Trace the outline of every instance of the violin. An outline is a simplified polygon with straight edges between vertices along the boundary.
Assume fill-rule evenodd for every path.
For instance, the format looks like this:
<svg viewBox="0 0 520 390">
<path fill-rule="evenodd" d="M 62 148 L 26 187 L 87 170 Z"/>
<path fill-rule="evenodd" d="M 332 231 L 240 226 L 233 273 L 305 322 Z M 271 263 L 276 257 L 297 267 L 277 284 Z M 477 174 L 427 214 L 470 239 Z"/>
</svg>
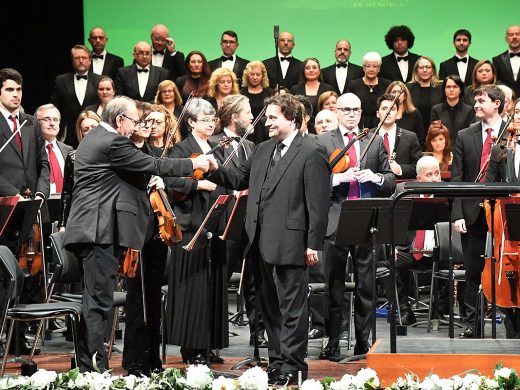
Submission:
<svg viewBox="0 0 520 390">
<path fill-rule="evenodd" d="M 350 162 L 350 158 L 347 152 L 354 143 L 359 140 L 367 136 L 370 130 L 367 128 L 365 128 L 348 143 L 343 149 L 337 148 L 333 151 L 329 157 L 329 164 L 332 170 L 332 173 L 342 173 L 346 171 L 349 167 Z"/>
<path fill-rule="evenodd" d="M 118 272 L 120 276 L 125 277 L 134 278 L 136 274 L 137 269 L 139 262 L 140 255 L 140 251 L 130 248 L 126 248 L 119 257 Z"/>
<path fill-rule="evenodd" d="M 39 224 L 33 224 L 33 237 L 26 243 L 21 245 L 19 253 L 19 264 L 23 271 L 34 276 L 40 272 L 42 268 L 42 251 L 40 227 Z"/>
<path fill-rule="evenodd" d="M 176 222 L 176 217 L 166 195 L 165 191 L 161 189 L 158 189 L 151 192 L 150 197 L 150 202 L 153 210 L 157 217 L 158 217 L 159 231 L 160 236 L 165 245 L 170 246 L 182 240 L 182 232 L 179 225 Z"/>
</svg>

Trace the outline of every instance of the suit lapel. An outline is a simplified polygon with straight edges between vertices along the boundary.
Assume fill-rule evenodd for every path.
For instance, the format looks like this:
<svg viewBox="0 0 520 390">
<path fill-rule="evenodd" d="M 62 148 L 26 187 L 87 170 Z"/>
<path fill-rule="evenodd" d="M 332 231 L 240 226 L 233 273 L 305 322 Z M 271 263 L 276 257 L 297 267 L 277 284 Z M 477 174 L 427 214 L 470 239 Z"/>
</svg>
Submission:
<svg viewBox="0 0 520 390">
<path fill-rule="evenodd" d="M 480 122 L 476 127 L 476 128 L 473 134 L 473 139 L 475 151 L 476 151 L 476 155 L 480 157 L 481 159 L 483 146 L 482 135 L 482 126 Z"/>
<path fill-rule="evenodd" d="M 138 79 L 137 72 L 137 68 L 135 64 L 132 64 L 134 65 L 130 68 L 129 91 L 131 95 L 132 90 L 135 91 L 137 96 L 140 96 L 139 84 Z"/>
<path fill-rule="evenodd" d="M 70 73 L 70 77 L 68 81 L 68 82 L 65 83 L 65 87 L 67 90 L 68 95 L 70 96 L 77 105 L 77 106 L 81 107 L 81 104 L 80 104 L 76 94 L 74 83 L 74 79 L 75 75 L 74 73 Z"/>
<path fill-rule="evenodd" d="M 159 84 L 157 82 L 156 84 L 156 79 L 158 76 L 158 74 L 154 66 L 150 66 L 149 76 L 143 97 L 148 96 L 154 96 L 155 90 L 154 92 L 152 86 Z"/>
<path fill-rule="evenodd" d="M 87 85 L 84 99 L 83 103 L 83 107 L 87 106 L 90 101 L 90 97 L 93 96 L 97 96 L 97 86 L 94 82 L 94 73 L 89 71 Z M 106 64 L 106 59 L 105 62 Z"/>
<path fill-rule="evenodd" d="M 513 71 L 511 66 L 510 57 L 508 51 L 507 51 L 500 56 L 502 57 L 500 57 L 506 68 L 508 76 L 509 74 L 511 78 L 511 80 L 515 81 Z"/>
<path fill-rule="evenodd" d="M 0 127 L 1 127 L 5 137 L 6 142 L 8 138 L 12 136 L 12 132 L 7 121 L 4 116 L 0 113 Z M 14 136 L 13 139 L 9 142 L 9 146 L 6 147 L 12 147 L 20 158 L 21 160 L 22 156 L 17 145 L 16 140 Z M 0 147 L 4 145 L 0 145 L 0 146 Z M 23 133 L 23 128 L 22 131 Z"/>
<path fill-rule="evenodd" d="M 20 131 L 22 142 L 23 156 L 24 162 L 28 162 L 27 161 L 29 154 L 29 150 L 30 140 L 31 136 L 28 129 L 29 125 L 29 120 L 27 123 Z M 20 118 L 19 123 L 20 126 L 27 118 L 26 116 L 20 113 L 19 118 Z"/>
</svg>

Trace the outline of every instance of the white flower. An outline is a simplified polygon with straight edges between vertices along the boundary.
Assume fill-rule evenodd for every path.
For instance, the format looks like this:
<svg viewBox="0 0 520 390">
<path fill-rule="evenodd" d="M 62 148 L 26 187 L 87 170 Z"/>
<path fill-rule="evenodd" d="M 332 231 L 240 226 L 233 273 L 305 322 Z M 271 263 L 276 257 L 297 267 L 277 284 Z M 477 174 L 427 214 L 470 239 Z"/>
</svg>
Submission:
<svg viewBox="0 0 520 390">
<path fill-rule="evenodd" d="M 432 390 L 435 388 L 435 384 L 431 377 L 426 377 L 419 385 L 419 389 L 424 390 Z"/>
<path fill-rule="evenodd" d="M 344 386 L 344 384 L 340 381 L 334 381 L 329 384 L 329 389 L 332 390 L 348 390 L 348 386 Z"/>
<path fill-rule="evenodd" d="M 223 377 L 225 376 L 219 376 L 217 379 L 213 380 L 212 385 L 212 390 L 235 390 L 235 387 L 236 388 L 234 379 Z"/>
<path fill-rule="evenodd" d="M 511 369 L 509 368 L 504 367 L 496 370 L 495 369 L 494 377 L 498 379 L 499 377 L 507 379 L 510 377 L 511 373 Z"/>
<path fill-rule="evenodd" d="M 496 380 L 489 378 L 485 377 L 483 380 L 483 383 L 486 389 L 497 389 L 499 386 L 498 382 Z"/>
<path fill-rule="evenodd" d="M 212 377 L 211 371 L 208 366 L 204 365 L 189 365 L 186 371 L 186 384 L 192 388 L 201 389 L 211 384 L 213 378 Z"/>
<path fill-rule="evenodd" d="M 40 369 L 30 377 L 30 384 L 34 387 L 38 389 L 42 389 L 44 388 L 51 383 L 55 381 L 57 377 L 57 373 L 53 371 L 49 371 L 42 369 Z"/>
<path fill-rule="evenodd" d="M 268 376 L 266 372 L 257 366 L 249 369 L 244 372 L 238 379 L 239 384 L 239 388 L 243 390 L 266 390 L 268 387 Z"/>
<path fill-rule="evenodd" d="M 360 384 L 362 383 L 364 384 L 368 384 L 373 388 L 379 388 L 380 384 L 379 377 L 378 379 L 377 374 L 373 369 L 369 368 L 360 369 L 356 376 L 356 382 Z"/>
<path fill-rule="evenodd" d="M 320 381 L 313 379 L 306 379 L 302 384 L 300 388 L 300 390 L 322 390 L 324 389 L 323 386 Z"/>
<path fill-rule="evenodd" d="M 30 383 L 30 378 L 23 376 L 19 376 L 17 377 L 5 377 L 0 379 L 0 389 L 4 390 L 11 389 L 17 389 L 26 386 Z"/>
<path fill-rule="evenodd" d="M 104 373 L 104 374 L 96 372 L 87 372 L 83 374 L 83 378 L 82 382 L 85 383 L 86 388 L 94 388 L 97 390 L 109 390 L 110 387 L 113 381 L 109 373 Z M 76 382 L 77 384 L 77 379 Z"/>
</svg>

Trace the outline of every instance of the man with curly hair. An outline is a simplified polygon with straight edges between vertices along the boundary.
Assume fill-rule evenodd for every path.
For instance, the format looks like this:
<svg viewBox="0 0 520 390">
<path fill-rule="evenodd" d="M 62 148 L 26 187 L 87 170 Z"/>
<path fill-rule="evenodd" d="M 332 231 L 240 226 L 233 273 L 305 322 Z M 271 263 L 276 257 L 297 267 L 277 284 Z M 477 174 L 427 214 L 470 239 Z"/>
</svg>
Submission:
<svg viewBox="0 0 520 390">
<path fill-rule="evenodd" d="M 420 56 L 408 51 L 414 46 L 415 37 L 411 30 L 408 26 L 402 25 L 400 26 L 392 26 L 385 36 L 385 40 L 387 47 L 393 52 L 382 58 L 382 63 L 380 73 L 380 77 L 394 81 L 408 82 L 411 81 L 413 67 Z"/>
</svg>

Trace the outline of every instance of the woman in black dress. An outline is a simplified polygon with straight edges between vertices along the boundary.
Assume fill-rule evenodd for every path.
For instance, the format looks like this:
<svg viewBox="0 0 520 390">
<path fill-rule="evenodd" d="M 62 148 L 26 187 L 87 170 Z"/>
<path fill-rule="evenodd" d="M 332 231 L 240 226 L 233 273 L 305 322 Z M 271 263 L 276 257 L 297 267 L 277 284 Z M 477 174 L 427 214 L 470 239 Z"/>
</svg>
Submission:
<svg viewBox="0 0 520 390">
<path fill-rule="evenodd" d="M 204 54 L 199 51 L 192 51 L 187 56 L 185 60 L 186 74 L 177 78 L 175 81 L 176 86 L 179 91 L 184 102 L 186 102 L 191 92 L 194 97 L 203 97 L 207 96 L 209 85 L 209 81 L 211 74 L 211 69 Z"/>
<path fill-rule="evenodd" d="M 490 85 L 496 85 L 497 81 L 496 74 L 496 70 L 493 64 L 490 60 L 480 60 L 475 66 L 472 73 L 471 85 L 465 88 L 464 99 L 467 104 L 473 107 L 475 102 L 474 99 L 474 94 L 475 90 L 483 86 Z"/>
<path fill-rule="evenodd" d="M 210 347 L 220 349 L 229 346 L 227 311 L 227 277 L 225 243 L 215 234 L 210 246 L 188 252 L 181 247 L 190 242 L 218 195 L 225 193 L 224 189 L 206 179 L 196 180 L 189 178 L 166 178 L 167 186 L 183 196 L 181 200 L 175 202 L 174 211 L 183 233 L 182 242 L 172 247 L 172 268 L 170 272 L 168 295 L 168 340 L 170 344 L 180 345 L 183 361 L 195 364 L 207 364 L 205 353 L 207 342 L 207 322 L 209 313 L 210 331 Z M 207 100 L 195 98 L 186 111 L 186 119 L 192 130 L 186 139 L 172 147 L 169 157 L 188 157 L 195 153 L 206 153 L 215 145 L 207 140 L 215 131 L 215 110 Z M 208 255 L 211 247 L 211 269 L 208 269 Z M 210 275 L 210 284 L 208 287 L 208 271 Z M 223 222 L 219 228 L 225 227 Z M 212 359 L 218 359 L 214 354 Z"/>
</svg>

